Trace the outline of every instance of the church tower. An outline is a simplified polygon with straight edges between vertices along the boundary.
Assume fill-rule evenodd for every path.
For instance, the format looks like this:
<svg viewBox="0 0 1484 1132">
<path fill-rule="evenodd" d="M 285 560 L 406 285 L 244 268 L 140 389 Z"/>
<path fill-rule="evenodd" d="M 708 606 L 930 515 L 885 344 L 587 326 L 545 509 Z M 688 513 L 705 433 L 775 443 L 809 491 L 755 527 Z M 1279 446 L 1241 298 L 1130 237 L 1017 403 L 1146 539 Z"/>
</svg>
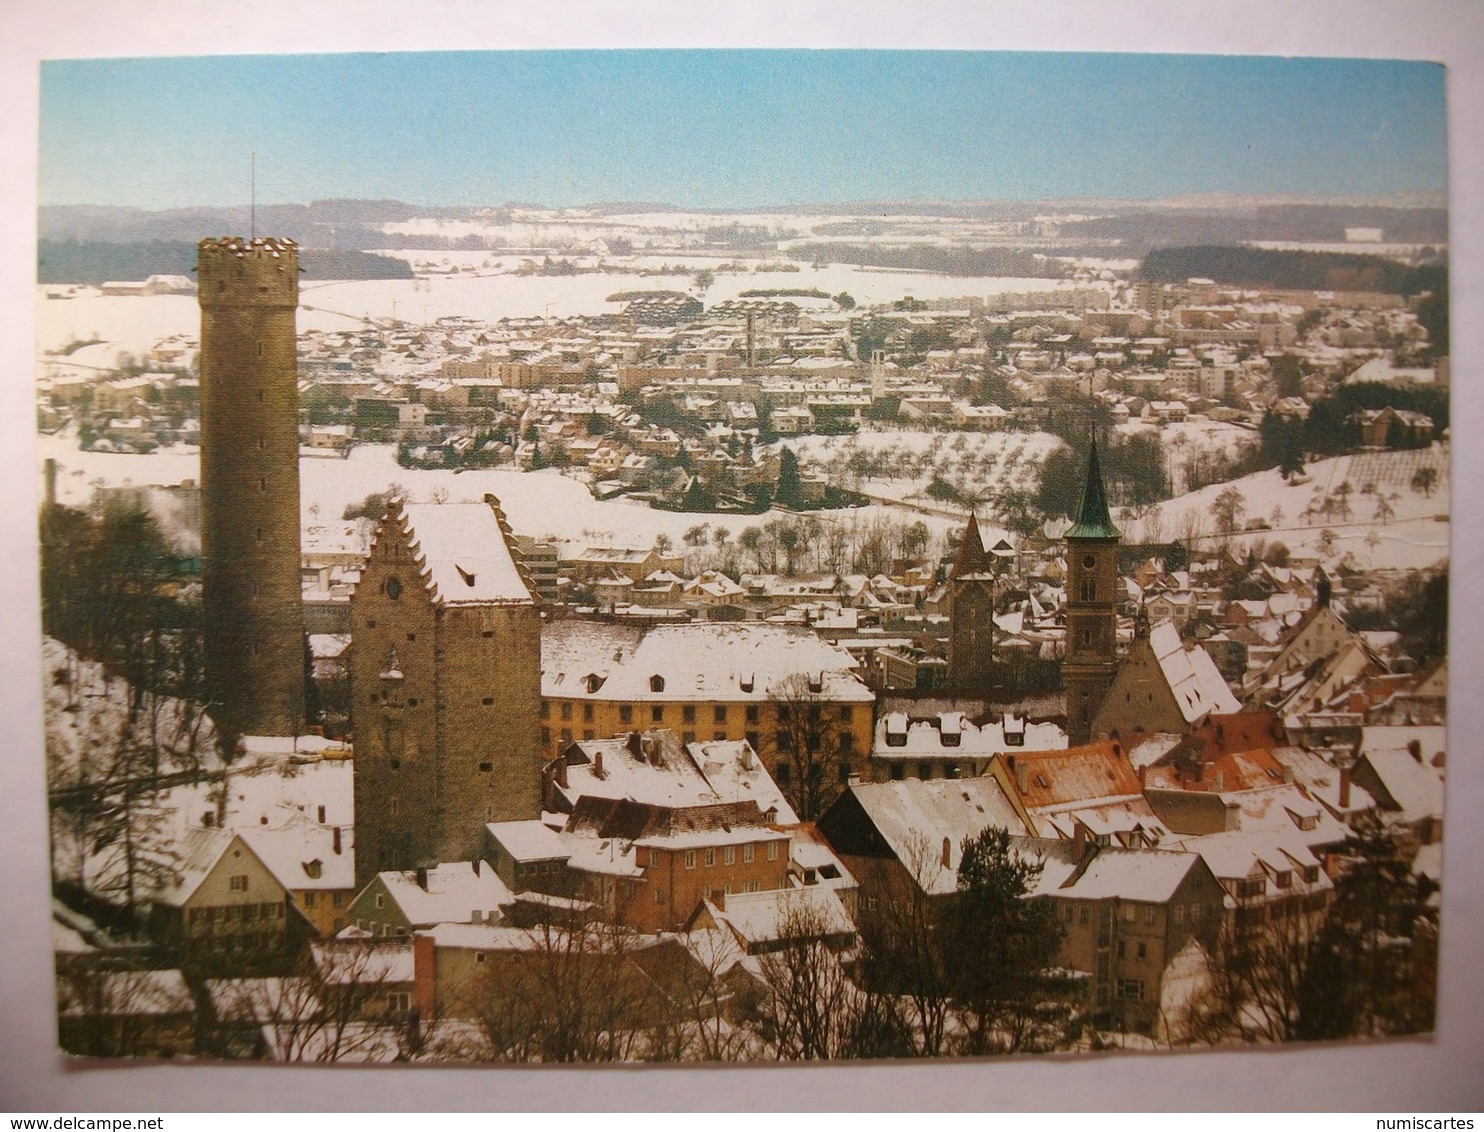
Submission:
<svg viewBox="0 0 1484 1132">
<path fill-rule="evenodd" d="M 990 691 L 992 678 L 995 583 L 1016 552 L 1005 532 L 980 528 L 976 515 L 971 515 L 956 555 L 949 579 L 949 622 L 948 665 L 950 686 L 962 692 L 983 695 Z"/>
<path fill-rule="evenodd" d="M 198 246 L 198 297 L 201 310 L 200 381 L 203 595 L 207 691 L 219 735 L 227 744 L 244 734 L 292 736 L 302 729 L 305 706 L 305 643 L 300 580 L 300 533 L 296 335 L 299 266 L 297 244 L 289 239 L 225 237 L 203 239 Z"/>
<path fill-rule="evenodd" d="M 1117 671 L 1116 601 L 1119 578 L 1117 553 L 1121 535 L 1111 520 L 1094 437 L 1091 447 L 1087 475 L 1075 522 L 1067 532 L 1066 639 L 1062 670 L 1065 689 L 1069 743 L 1076 745 L 1090 741 L 1092 721 Z"/>
</svg>

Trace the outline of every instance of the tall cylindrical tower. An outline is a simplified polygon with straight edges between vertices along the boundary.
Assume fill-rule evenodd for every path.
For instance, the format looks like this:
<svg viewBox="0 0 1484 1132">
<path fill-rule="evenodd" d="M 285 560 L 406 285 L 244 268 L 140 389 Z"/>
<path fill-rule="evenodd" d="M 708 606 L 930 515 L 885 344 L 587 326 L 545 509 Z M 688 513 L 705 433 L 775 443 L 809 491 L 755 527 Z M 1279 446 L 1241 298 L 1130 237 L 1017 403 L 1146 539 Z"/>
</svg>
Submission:
<svg viewBox="0 0 1484 1132">
<path fill-rule="evenodd" d="M 200 378 L 203 594 L 207 687 L 218 732 L 229 744 L 242 734 L 295 735 L 303 726 L 305 687 L 304 628 L 301 597 L 296 328 L 299 265 L 297 244 L 289 239 L 224 237 L 204 239 L 198 245 L 198 292 L 201 311 Z"/>
</svg>

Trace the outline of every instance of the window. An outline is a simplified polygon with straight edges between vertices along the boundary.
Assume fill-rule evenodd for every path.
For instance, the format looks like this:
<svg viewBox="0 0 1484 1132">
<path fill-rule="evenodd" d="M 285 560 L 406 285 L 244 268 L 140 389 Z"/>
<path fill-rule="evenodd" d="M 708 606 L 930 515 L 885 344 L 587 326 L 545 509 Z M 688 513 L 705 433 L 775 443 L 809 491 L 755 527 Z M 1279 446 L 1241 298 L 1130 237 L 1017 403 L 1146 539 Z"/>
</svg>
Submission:
<svg viewBox="0 0 1484 1132">
<path fill-rule="evenodd" d="M 1096 600 L 1096 589 L 1095 580 L 1091 578 L 1084 578 L 1080 580 L 1079 591 L 1079 599 L 1086 602 L 1091 602 Z"/>
<path fill-rule="evenodd" d="M 487 761 L 479 763 L 479 771 L 483 773 L 488 773 L 492 772 L 492 763 Z"/>
<path fill-rule="evenodd" d="M 1134 923 L 1136 918 L 1136 907 L 1132 904 L 1125 904 L 1122 909 L 1124 921 L 1128 923 Z"/>
<path fill-rule="evenodd" d="M 572 732 L 570 728 L 562 728 L 559 737 L 563 748 L 571 743 L 573 738 Z"/>
<path fill-rule="evenodd" d="M 543 746 L 549 746 L 551 742 L 550 731 L 549 727 L 542 727 L 540 741 Z"/>
<path fill-rule="evenodd" d="M 1090 913 L 1089 908 L 1082 905 L 1079 909 L 1079 921 L 1080 925 L 1088 925 L 1090 921 Z"/>
<path fill-rule="evenodd" d="M 385 897 L 383 893 L 376 893 L 374 900 L 374 905 L 377 909 L 381 909 L 385 907 Z"/>
<path fill-rule="evenodd" d="M 475 962 L 482 965 L 486 960 L 486 953 L 478 950 L 475 954 Z"/>
<path fill-rule="evenodd" d="M 776 840 L 768 842 L 767 859 L 771 861 L 776 861 L 778 857 L 778 848 L 779 844 Z"/>
<path fill-rule="evenodd" d="M 390 1011 L 398 1013 L 406 1013 L 410 1011 L 410 992 L 390 992 L 388 996 L 388 1004 Z"/>
<path fill-rule="evenodd" d="M 760 717 L 759 713 L 759 709 L 757 705 L 748 705 L 745 710 L 745 718 L 747 723 L 757 723 Z"/>
<path fill-rule="evenodd" d="M 848 755 L 854 753 L 855 748 L 854 741 L 854 734 L 848 731 L 842 731 L 837 734 L 839 752 L 843 755 Z"/>
<path fill-rule="evenodd" d="M 723 705 L 716 705 L 713 710 L 713 722 L 720 724 L 727 722 L 727 708 Z"/>
<path fill-rule="evenodd" d="M 1145 906 L 1143 921 L 1146 926 L 1153 926 L 1156 921 L 1156 910 L 1153 904 Z"/>
<path fill-rule="evenodd" d="M 1173 920 L 1176 925 L 1183 925 L 1185 918 L 1185 910 L 1184 905 L 1176 904 L 1173 910 Z"/>
<path fill-rule="evenodd" d="M 714 867 L 716 863 L 716 853 L 714 848 L 707 848 L 705 851 L 705 867 Z"/>
<path fill-rule="evenodd" d="M 696 732 L 688 730 L 682 732 L 682 743 L 688 745 L 695 742 L 696 738 Z"/>
<path fill-rule="evenodd" d="M 755 731 L 748 731 L 745 735 L 746 743 L 756 751 L 761 745 L 761 737 L 759 732 Z"/>
<path fill-rule="evenodd" d="M 655 905 L 662 905 L 665 901 L 665 897 L 663 889 L 660 885 L 655 885 L 651 887 L 652 895 L 652 900 Z"/>
<path fill-rule="evenodd" d="M 651 721 L 654 723 L 662 723 L 664 720 L 664 709 L 662 705 L 655 705 L 651 707 Z"/>
<path fill-rule="evenodd" d="M 1147 958 L 1147 943 L 1142 941 L 1137 943 L 1137 957 L 1139 960 L 1143 960 Z"/>
<path fill-rule="evenodd" d="M 594 705 L 586 702 L 583 706 L 583 718 L 584 722 L 594 722 Z"/>
<path fill-rule="evenodd" d="M 735 862 L 735 848 L 731 845 L 724 847 L 723 856 L 723 865 L 733 865 Z"/>
<path fill-rule="evenodd" d="M 650 688 L 651 692 L 658 693 L 663 692 L 665 688 L 665 681 L 662 676 L 655 674 L 650 677 Z"/>
<path fill-rule="evenodd" d="M 1119 998 L 1128 1001 L 1142 1001 L 1144 997 L 1144 981 L 1139 979 L 1119 979 Z"/>
<path fill-rule="evenodd" d="M 550 718 L 550 702 L 544 699 L 541 701 L 539 714 L 540 718 L 544 720 Z"/>
<path fill-rule="evenodd" d="M 230 891 L 248 891 L 248 875 L 235 875 L 230 877 L 229 884 Z"/>
<path fill-rule="evenodd" d="M 750 843 L 743 846 L 743 863 L 753 863 L 755 856 L 755 845 Z"/>
<path fill-rule="evenodd" d="M 315 902 L 315 893 L 311 891 L 304 893 L 304 906 L 307 908 L 313 907 Z"/>
<path fill-rule="evenodd" d="M 696 859 L 697 855 L 695 850 L 686 850 L 684 854 L 684 867 L 687 869 L 694 869 L 696 866 Z"/>
<path fill-rule="evenodd" d="M 339 908 L 343 906 L 344 896 L 344 892 L 337 891 L 332 894 L 332 907 Z"/>
<path fill-rule="evenodd" d="M 694 723 L 696 720 L 696 707 L 692 704 L 687 704 L 682 707 L 682 721 L 686 723 Z"/>
<path fill-rule="evenodd" d="M 1121 939 L 1117 941 L 1116 948 L 1116 952 L 1117 958 L 1122 959 L 1126 958 L 1126 945 L 1124 940 Z"/>
<path fill-rule="evenodd" d="M 1200 903 L 1192 903 L 1190 906 L 1190 919 L 1193 924 L 1200 923 L 1202 910 Z"/>
<path fill-rule="evenodd" d="M 631 704 L 624 704 L 619 706 L 619 719 L 621 723 L 627 724 L 632 722 L 633 714 L 633 709 Z"/>
<path fill-rule="evenodd" d="M 791 779 L 791 769 L 789 763 L 785 762 L 778 762 L 775 766 L 774 776 L 775 782 L 781 785 L 785 785 L 789 783 Z"/>
<path fill-rule="evenodd" d="M 572 704 L 569 702 L 563 702 L 560 707 L 560 718 L 564 721 L 569 721 L 573 718 L 572 713 Z"/>
<path fill-rule="evenodd" d="M 792 751 L 794 747 L 792 734 L 786 730 L 780 730 L 775 732 L 774 741 L 775 747 L 781 751 Z"/>
</svg>

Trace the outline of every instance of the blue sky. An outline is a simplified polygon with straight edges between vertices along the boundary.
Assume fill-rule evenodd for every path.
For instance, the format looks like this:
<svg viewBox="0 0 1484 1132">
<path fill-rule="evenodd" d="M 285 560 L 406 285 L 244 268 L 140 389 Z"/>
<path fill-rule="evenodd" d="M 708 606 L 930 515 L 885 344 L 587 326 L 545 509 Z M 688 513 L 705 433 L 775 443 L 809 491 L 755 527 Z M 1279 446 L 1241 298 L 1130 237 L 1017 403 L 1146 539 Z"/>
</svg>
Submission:
<svg viewBox="0 0 1484 1132">
<path fill-rule="evenodd" d="M 57 61 L 42 64 L 40 203 L 111 204 L 153 208 L 239 204 L 246 198 L 250 152 L 258 154 L 258 200 L 271 204 L 333 197 L 396 198 L 419 204 L 495 204 L 511 200 L 556 205 L 639 199 L 699 208 L 892 198 L 1156 197 L 1189 192 L 1362 193 L 1444 189 L 1446 182 L 1443 68 L 1428 63 L 1236 57 L 854 51 L 703 51 L 698 50 L 257 56 Z"/>
</svg>

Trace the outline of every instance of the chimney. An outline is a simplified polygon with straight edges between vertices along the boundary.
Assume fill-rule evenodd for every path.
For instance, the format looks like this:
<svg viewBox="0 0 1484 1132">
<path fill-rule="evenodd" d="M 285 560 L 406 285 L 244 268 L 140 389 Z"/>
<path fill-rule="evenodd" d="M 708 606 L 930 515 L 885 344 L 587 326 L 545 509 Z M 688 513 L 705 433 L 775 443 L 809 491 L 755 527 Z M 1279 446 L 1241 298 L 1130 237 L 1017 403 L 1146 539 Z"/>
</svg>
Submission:
<svg viewBox="0 0 1484 1132">
<path fill-rule="evenodd" d="M 951 869 L 951 839 L 947 837 L 942 838 L 941 853 L 941 864 L 944 869 Z"/>
<path fill-rule="evenodd" d="M 481 875 L 481 861 L 477 858 L 471 862 L 473 873 L 477 876 Z"/>
<path fill-rule="evenodd" d="M 602 751 L 600 750 L 594 753 L 593 762 L 593 772 L 596 778 L 602 780 L 605 776 L 603 766 L 603 758 Z"/>
<path fill-rule="evenodd" d="M 436 997 L 436 944 L 433 936 L 422 933 L 415 933 L 413 940 L 414 980 L 414 1006 L 419 1016 L 431 1018 L 435 1017 Z"/>
<path fill-rule="evenodd" d="M 1225 832 L 1237 831 L 1240 827 L 1240 807 L 1235 803 L 1228 803 L 1225 807 L 1223 828 Z"/>
<path fill-rule="evenodd" d="M 1339 806 L 1342 810 L 1350 808 L 1351 803 L 1351 780 L 1352 770 L 1348 766 L 1340 769 L 1339 788 Z"/>
<path fill-rule="evenodd" d="M 1138 778 L 1141 791 L 1145 789 L 1147 774 L 1147 764 L 1145 765 L 1141 765 L 1138 769 Z"/>
<path fill-rule="evenodd" d="M 424 866 L 419 866 L 416 870 L 416 881 L 420 889 L 426 892 L 428 889 L 428 869 Z"/>
<path fill-rule="evenodd" d="M 341 829 L 338 825 L 332 828 L 332 844 L 333 852 L 337 855 L 342 854 L 342 840 Z"/>
<path fill-rule="evenodd" d="M 564 789 L 568 788 L 568 765 L 565 755 L 558 757 L 555 764 L 554 777 L 558 785 Z"/>
</svg>

